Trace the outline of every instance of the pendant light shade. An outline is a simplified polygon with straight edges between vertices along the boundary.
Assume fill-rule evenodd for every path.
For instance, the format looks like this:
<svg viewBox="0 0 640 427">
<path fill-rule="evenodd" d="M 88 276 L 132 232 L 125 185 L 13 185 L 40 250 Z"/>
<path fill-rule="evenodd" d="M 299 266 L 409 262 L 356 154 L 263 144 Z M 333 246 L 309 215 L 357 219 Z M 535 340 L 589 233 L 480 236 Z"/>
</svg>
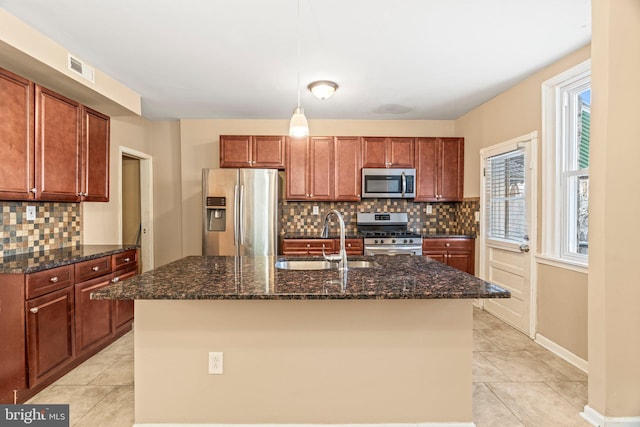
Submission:
<svg viewBox="0 0 640 427">
<path fill-rule="evenodd" d="M 294 110 L 290 121 L 289 134 L 292 137 L 305 137 L 309 135 L 309 129 L 307 120 L 304 114 L 304 109 L 298 105 Z"/>
<path fill-rule="evenodd" d="M 307 120 L 304 114 L 304 110 L 300 105 L 300 94 L 301 90 L 300 85 L 300 44 L 300 0 L 297 0 L 297 45 L 298 67 L 298 72 L 297 105 L 293 112 L 290 122 L 289 135 L 292 137 L 305 137 L 309 135 L 309 129 Z"/>
</svg>

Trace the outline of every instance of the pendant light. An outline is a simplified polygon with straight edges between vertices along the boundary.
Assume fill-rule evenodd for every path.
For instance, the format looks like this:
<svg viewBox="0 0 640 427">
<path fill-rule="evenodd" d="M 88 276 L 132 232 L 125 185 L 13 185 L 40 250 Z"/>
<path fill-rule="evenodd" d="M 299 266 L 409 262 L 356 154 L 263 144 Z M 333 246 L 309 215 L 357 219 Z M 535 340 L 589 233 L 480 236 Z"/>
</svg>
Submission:
<svg viewBox="0 0 640 427">
<path fill-rule="evenodd" d="M 297 105 L 293 112 L 290 122 L 289 135 L 292 137 L 305 137 L 309 135 L 309 129 L 307 120 L 304 114 L 304 110 L 300 105 L 300 95 L 301 91 L 300 86 L 300 45 L 301 45 L 300 38 L 300 0 L 297 0 L 297 50 L 298 62 L 297 101 Z"/>
</svg>

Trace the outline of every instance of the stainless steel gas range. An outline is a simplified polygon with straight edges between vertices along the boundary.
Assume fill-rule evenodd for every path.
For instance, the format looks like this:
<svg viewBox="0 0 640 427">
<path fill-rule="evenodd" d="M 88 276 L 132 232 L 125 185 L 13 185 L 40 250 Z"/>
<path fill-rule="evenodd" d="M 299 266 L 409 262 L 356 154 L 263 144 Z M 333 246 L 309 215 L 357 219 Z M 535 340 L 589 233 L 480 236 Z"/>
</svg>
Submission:
<svg viewBox="0 0 640 427">
<path fill-rule="evenodd" d="M 422 236 L 407 229 L 408 221 L 408 217 L 407 213 L 357 213 L 357 227 L 358 233 L 364 237 L 364 255 L 394 255 L 399 254 L 422 255 Z"/>
</svg>

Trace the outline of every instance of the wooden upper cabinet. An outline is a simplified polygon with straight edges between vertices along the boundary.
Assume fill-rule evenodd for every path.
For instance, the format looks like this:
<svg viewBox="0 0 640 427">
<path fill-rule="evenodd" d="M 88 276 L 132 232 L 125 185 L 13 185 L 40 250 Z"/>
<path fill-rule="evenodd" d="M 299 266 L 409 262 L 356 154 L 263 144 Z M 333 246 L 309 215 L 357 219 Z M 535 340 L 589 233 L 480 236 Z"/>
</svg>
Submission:
<svg viewBox="0 0 640 427">
<path fill-rule="evenodd" d="M 415 201 L 431 201 L 435 202 L 456 201 L 463 201 L 464 169 L 464 138 L 416 138 L 416 145 L 415 150 L 417 181 Z"/>
<path fill-rule="evenodd" d="M 286 175 L 286 196 L 287 200 L 307 200 L 309 196 L 307 174 L 309 159 L 308 147 L 309 149 L 308 138 L 287 138 L 286 145 L 285 165 Z"/>
<path fill-rule="evenodd" d="M 309 200 L 332 200 L 334 187 L 334 137 L 311 137 L 309 141 L 310 146 L 309 149 L 310 156 L 309 169 Z"/>
<path fill-rule="evenodd" d="M 361 139 L 358 137 L 336 137 L 334 148 L 335 165 L 334 184 L 335 187 L 333 200 L 342 201 L 359 201 L 361 198 L 361 182 L 362 154 Z"/>
<path fill-rule="evenodd" d="M 252 136 L 230 135 L 220 135 L 220 168 L 269 168 L 284 169 L 285 141 L 285 136 Z"/>
<path fill-rule="evenodd" d="M 81 105 L 76 102 L 45 88 L 35 85 L 36 112 L 35 137 L 36 165 L 35 169 L 37 198 L 43 200 L 67 201 L 72 202 L 80 201 L 81 161 Z"/>
<path fill-rule="evenodd" d="M 333 194 L 334 176 L 333 137 L 313 137 L 309 138 L 286 138 L 286 180 L 287 184 L 286 193 L 287 200 L 332 200 Z"/>
<path fill-rule="evenodd" d="M 82 201 L 104 202 L 109 201 L 109 168 L 110 146 L 110 119 L 109 117 L 84 106 L 82 112 L 82 133 L 83 137 L 82 152 L 82 178 L 81 183 Z"/>
<path fill-rule="evenodd" d="M 410 137 L 363 137 L 362 142 L 363 146 L 362 150 L 363 154 L 363 167 L 376 168 L 413 168 L 415 163 L 414 160 L 414 138 Z"/>
<path fill-rule="evenodd" d="M 34 84 L 28 80 L 0 68 L 0 149 L 2 156 L 0 167 L 0 200 L 26 200 L 36 197 L 31 191 L 35 181 L 34 170 Z"/>
</svg>

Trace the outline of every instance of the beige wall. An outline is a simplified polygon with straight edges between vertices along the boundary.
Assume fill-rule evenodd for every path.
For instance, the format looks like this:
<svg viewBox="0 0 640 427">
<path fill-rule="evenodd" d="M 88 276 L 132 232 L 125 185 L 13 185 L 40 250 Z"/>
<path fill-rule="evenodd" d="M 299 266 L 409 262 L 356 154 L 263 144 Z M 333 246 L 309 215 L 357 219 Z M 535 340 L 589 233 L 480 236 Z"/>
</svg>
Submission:
<svg viewBox="0 0 640 427">
<path fill-rule="evenodd" d="M 592 85 L 593 93 L 590 166 L 589 321 L 589 406 L 602 415 L 613 417 L 638 417 L 627 425 L 637 425 L 640 419 L 640 292 L 637 276 L 639 257 L 633 228 L 640 211 L 640 189 L 637 170 L 640 157 L 640 128 L 638 122 L 640 91 L 640 4 L 637 0 L 593 0 Z"/>
<path fill-rule="evenodd" d="M 122 244 L 136 244 L 141 223 L 140 176 L 140 159 L 122 156 L 122 199 L 123 206 L 122 217 Z"/>
<path fill-rule="evenodd" d="M 449 422 L 472 423 L 472 300 L 348 300 L 223 301 L 151 301 L 137 300 L 136 304 L 135 363 L 135 423 L 266 424 L 351 424 Z M 209 351 L 222 351 L 224 374 L 208 375 L 208 355 Z"/>
<path fill-rule="evenodd" d="M 464 185 L 465 197 L 480 197 L 480 149 L 538 130 L 539 140 L 541 140 L 541 86 L 544 81 L 566 70 L 590 57 L 590 47 L 586 46 L 543 69 L 517 85 L 459 118 L 455 122 L 455 134 L 465 138 L 465 181 Z M 566 349 L 583 358 L 587 356 L 586 329 L 587 307 L 585 303 L 587 292 L 587 274 L 543 266 L 539 266 L 539 270 L 542 274 L 538 281 L 540 292 L 538 296 L 538 332 Z M 538 193 L 538 230 L 541 230 L 541 194 Z M 540 188 L 541 170 L 538 170 L 538 188 Z M 577 317 L 573 321 L 567 322 L 569 314 Z M 541 236 L 538 235 L 538 245 L 542 244 Z M 476 253 L 480 254 L 480 248 L 476 247 Z M 567 295 L 573 296 L 566 300 Z"/>
<path fill-rule="evenodd" d="M 288 120 L 181 120 L 180 125 L 182 180 L 182 207 L 183 255 L 201 255 L 201 213 L 202 205 L 201 172 L 202 168 L 219 168 L 219 135 L 229 134 L 270 135 L 286 135 L 288 131 Z M 366 136 L 386 135 L 401 136 L 455 136 L 453 121 L 415 120 L 411 121 L 393 120 L 378 121 L 336 120 L 309 120 L 311 136 L 320 136 L 324 135 L 341 136 L 359 135 Z"/>
</svg>

